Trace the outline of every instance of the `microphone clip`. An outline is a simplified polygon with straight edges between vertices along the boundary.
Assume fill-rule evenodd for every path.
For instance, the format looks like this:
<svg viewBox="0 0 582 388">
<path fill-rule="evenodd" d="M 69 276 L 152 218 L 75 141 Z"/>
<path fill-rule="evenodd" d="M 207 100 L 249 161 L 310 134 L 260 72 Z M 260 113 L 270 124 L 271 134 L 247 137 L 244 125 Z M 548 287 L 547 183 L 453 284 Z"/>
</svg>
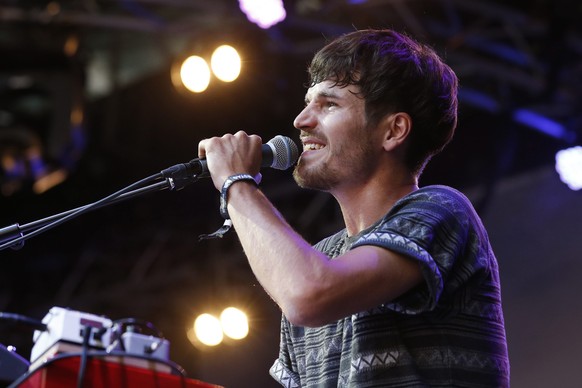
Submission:
<svg viewBox="0 0 582 388">
<path fill-rule="evenodd" d="M 160 173 L 163 178 L 167 180 L 170 190 L 175 191 L 180 190 L 186 186 L 197 181 L 201 178 L 208 176 L 205 168 L 206 161 L 195 159 L 189 162 L 177 164 L 161 171 Z"/>
</svg>

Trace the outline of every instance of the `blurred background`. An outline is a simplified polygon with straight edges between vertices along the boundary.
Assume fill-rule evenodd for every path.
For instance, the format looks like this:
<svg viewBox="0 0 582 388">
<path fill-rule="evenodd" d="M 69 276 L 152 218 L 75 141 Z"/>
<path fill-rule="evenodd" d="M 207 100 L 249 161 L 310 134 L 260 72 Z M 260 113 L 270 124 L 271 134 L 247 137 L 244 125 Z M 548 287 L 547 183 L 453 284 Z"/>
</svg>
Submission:
<svg viewBox="0 0 582 388">
<path fill-rule="evenodd" d="M 513 387 L 577 387 L 582 380 L 579 351 L 582 347 L 582 271 L 579 264 L 582 260 L 582 156 L 582 6 L 577 1 L 513 0 L 315 0 L 257 1 L 260 10 L 252 11 L 250 2 L 231 0 L 97 0 L 27 1 L 5 0 L 0 1 L 0 227 L 21 226 L 95 201 L 167 167 L 194 159 L 200 139 L 242 129 L 269 139 L 280 134 L 298 140 L 291 123 L 303 105 L 307 65 L 313 53 L 329 39 L 357 28 L 395 28 L 433 46 L 457 73 L 461 81 L 459 129 L 446 152 L 432 160 L 421 180 L 421 185 L 440 183 L 453 186 L 468 194 L 486 224 L 500 264 Z M 267 373 L 278 353 L 280 312 L 252 276 L 234 232 L 220 240 L 198 242 L 198 234 L 212 232 L 223 223 L 218 212 L 218 195 L 209 180 L 200 180 L 178 191 L 158 190 L 89 212 L 28 240 L 21 249 L 0 251 L 0 310 L 41 320 L 53 305 L 116 319 L 135 318 L 153 323 L 170 342 L 171 360 L 182 366 L 192 378 L 230 387 L 276 386 Z M 341 216 L 330 196 L 296 188 L 289 171 L 263 170 L 263 189 L 295 228 L 313 243 L 341 228 Z M 194 319 L 203 312 L 217 316 L 229 305 L 247 313 L 248 336 L 207 347 L 192 335 Z M 0 345 L 13 345 L 24 358 L 31 356 L 32 328 L 0 321 Z M 240 59 L 227 59 L 228 64 L 241 65 L 220 81 L 218 71 L 205 67 L 217 47 L 225 44 L 237 50 Z"/>
</svg>

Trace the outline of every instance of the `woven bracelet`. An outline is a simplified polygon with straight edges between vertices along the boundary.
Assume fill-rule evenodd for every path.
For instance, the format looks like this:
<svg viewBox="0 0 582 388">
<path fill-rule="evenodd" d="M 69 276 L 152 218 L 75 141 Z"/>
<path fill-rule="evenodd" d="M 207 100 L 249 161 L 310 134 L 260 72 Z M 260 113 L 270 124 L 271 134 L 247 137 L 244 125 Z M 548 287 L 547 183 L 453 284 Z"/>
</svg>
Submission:
<svg viewBox="0 0 582 388">
<path fill-rule="evenodd" d="M 227 178 L 224 182 L 221 190 L 220 197 L 220 214 L 225 220 L 222 226 L 218 230 L 213 233 L 209 234 L 204 234 L 199 236 L 199 240 L 211 239 L 216 238 L 221 238 L 230 230 L 232 226 L 232 222 L 230 219 L 227 208 L 228 191 L 231 185 L 239 181 L 244 180 L 251 181 L 257 185 L 260 183 L 261 178 L 261 174 L 258 174 L 256 178 L 251 176 L 250 174 L 236 174 Z"/>
<path fill-rule="evenodd" d="M 227 208 L 228 191 L 232 184 L 242 180 L 251 181 L 257 185 L 259 183 L 249 174 L 236 174 L 228 177 L 224 182 L 221 190 L 220 197 L 220 212 L 221 216 L 225 219 L 229 219 L 230 218 L 228 213 Z"/>
</svg>

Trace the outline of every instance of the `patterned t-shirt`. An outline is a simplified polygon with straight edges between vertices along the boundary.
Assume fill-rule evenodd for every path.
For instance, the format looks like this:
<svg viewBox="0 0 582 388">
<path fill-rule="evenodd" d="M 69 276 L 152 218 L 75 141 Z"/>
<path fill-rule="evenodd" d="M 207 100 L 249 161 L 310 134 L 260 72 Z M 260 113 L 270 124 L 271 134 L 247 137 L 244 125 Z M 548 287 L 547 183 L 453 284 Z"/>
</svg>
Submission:
<svg viewBox="0 0 582 388">
<path fill-rule="evenodd" d="M 310 328 L 293 325 L 282 316 L 280 355 L 270 371 L 271 375 L 285 387 L 497 387 L 509 387 L 509 365 L 501 300 L 498 266 L 481 221 L 467 198 L 456 190 L 443 186 L 429 186 L 418 190 L 399 200 L 380 221 L 357 235 L 348 237 L 344 230 L 315 244 L 315 248 L 333 258 L 352 248 L 363 245 L 381 246 L 407 256 L 421 265 L 424 282 L 400 297 L 371 310 L 357 313 L 321 327 Z"/>
</svg>

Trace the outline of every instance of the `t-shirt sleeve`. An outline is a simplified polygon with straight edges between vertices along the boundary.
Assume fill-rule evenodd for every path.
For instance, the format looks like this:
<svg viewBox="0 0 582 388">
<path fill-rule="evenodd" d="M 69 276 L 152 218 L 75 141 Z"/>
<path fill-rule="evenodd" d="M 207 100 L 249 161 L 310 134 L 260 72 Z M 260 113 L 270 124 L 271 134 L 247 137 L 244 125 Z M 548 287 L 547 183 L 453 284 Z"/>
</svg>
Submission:
<svg viewBox="0 0 582 388">
<path fill-rule="evenodd" d="M 433 186 L 429 190 L 420 190 L 400 200 L 378 225 L 352 243 L 352 248 L 363 245 L 372 245 L 384 247 L 418 262 L 421 267 L 424 283 L 385 305 L 388 309 L 407 314 L 416 314 L 426 311 L 435 310 L 445 290 L 449 293 L 454 285 L 449 281 L 453 272 L 459 270 L 458 261 L 468 259 L 463 257 L 466 250 L 469 233 L 472 228 L 473 210 L 467 199 L 461 194 L 450 188 Z M 463 266 L 471 271 L 474 266 Z"/>
</svg>

